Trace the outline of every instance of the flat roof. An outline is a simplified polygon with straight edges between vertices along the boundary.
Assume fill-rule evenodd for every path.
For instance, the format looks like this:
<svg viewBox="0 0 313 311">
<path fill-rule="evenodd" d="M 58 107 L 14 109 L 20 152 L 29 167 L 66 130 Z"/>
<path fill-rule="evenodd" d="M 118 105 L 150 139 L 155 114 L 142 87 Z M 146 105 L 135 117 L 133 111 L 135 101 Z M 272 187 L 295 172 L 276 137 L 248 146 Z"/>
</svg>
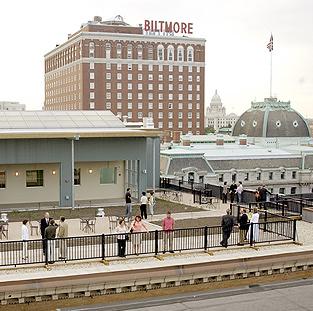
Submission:
<svg viewBox="0 0 313 311">
<path fill-rule="evenodd" d="M 136 128 L 127 128 L 119 118 L 110 111 L 0 111 L 0 139 L 25 138 L 71 138 L 78 135 L 81 137 L 139 137 L 160 136 L 160 131 L 156 129 Z"/>
<path fill-rule="evenodd" d="M 230 159 L 234 160 L 247 159 L 256 159 L 287 158 L 292 158 L 301 156 L 299 150 L 297 153 L 296 148 L 299 146 L 294 146 L 294 149 L 290 148 L 291 149 L 278 148 L 280 149 L 272 148 L 268 148 L 264 146 L 256 145 L 251 145 L 243 146 L 236 144 L 229 143 L 222 146 L 207 144 L 194 145 L 189 147 L 173 147 L 173 149 L 161 150 L 161 154 L 177 157 L 178 156 L 204 154 L 204 157 L 208 160 L 225 160 Z"/>
</svg>

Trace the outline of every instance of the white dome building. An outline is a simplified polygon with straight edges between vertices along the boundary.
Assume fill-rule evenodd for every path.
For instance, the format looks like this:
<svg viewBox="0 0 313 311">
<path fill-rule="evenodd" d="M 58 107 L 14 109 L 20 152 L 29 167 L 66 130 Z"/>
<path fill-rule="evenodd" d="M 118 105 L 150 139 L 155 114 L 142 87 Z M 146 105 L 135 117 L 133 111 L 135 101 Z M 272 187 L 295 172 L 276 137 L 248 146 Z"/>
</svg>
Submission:
<svg viewBox="0 0 313 311">
<path fill-rule="evenodd" d="M 231 127 L 232 128 L 236 122 L 238 118 L 237 114 L 232 113 L 228 115 L 226 115 L 226 109 L 223 105 L 221 99 L 216 90 L 211 100 L 210 105 L 207 109 L 206 112 L 206 117 L 205 119 L 206 127 L 213 127 L 215 131 L 217 131 L 221 128 L 227 127 Z"/>
</svg>

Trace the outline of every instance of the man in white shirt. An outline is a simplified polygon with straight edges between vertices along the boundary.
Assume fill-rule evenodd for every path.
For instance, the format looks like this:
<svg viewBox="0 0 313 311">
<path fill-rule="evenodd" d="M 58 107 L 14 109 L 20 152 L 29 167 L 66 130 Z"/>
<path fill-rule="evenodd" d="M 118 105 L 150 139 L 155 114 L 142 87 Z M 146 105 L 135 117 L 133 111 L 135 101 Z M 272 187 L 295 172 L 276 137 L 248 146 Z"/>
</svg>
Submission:
<svg viewBox="0 0 313 311">
<path fill-rule="evenodd" d="M 239 184 L 236 190 L 237 196 L 237 202 L 240 203 L 242 202 L 242 196 L 243 190 L 243 186 L 241 181 L 239 181 Z"/>
<path fill-rule="evenodd" d="M 28 258 L 28 250 L 27 245 L 29 238 L 29 230 L 27 226 L 28 220 L 24 219 L 22 223 L 22 239 L 23 243 L 22 252 L 22 259 L 25 260 Z"/>
</svg>

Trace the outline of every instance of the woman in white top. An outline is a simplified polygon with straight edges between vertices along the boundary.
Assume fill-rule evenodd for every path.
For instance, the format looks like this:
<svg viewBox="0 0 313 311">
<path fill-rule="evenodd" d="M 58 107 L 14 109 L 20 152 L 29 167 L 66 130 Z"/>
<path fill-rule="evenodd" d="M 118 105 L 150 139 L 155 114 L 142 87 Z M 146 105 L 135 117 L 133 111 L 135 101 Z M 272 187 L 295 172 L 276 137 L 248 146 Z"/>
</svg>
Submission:
<svg viewBox="0 0 313 311">
<path fill-rule="evenodd" d="M 257 209 L 256 206 L 253 210 L 252 219 L 251 217 L 249 229 L 247 235 L 247 239 L 250 240 L 251 234 L 251 226 L 253 226 L 253 242 L 257 242 L 259 239 L 259 214 Z M 250 224 L 254 223 L 253 224 L 253 225 Z"/>
<path fill-rule="evenodd" d="M 155 193 L 151 192 L 149 198 L 148 197 L 148 202 L 149 210 L 151 217 L 154 215 L 154 211 L 155 201 L 154 194 Z"/>
<path fill-rule="evenodd" d="M 118 256 L 121 257 L 126 257 L 125 255 L 126 245 L 126 241 L 128 237 L 128 233 L 127 235 L 128 229 L 124 219 L 120 219 L 122 220 L 119 220 L 119 225 L 116 227 L 115 232 L 120 234 L 117 235 L 118 249 Z"/>
<path fill-rule="evenodd" d="M 141 202 L 140 209 L 142 219 L 147 219 L 147 207 L 148 199 L 146 195 L 146 192 L 142 192 L 142 195 L 140 199 L 140 204 Z"/>
<path fill-rule="evenodd" d="M 29 230 L 27 226 L 28 220 L 24 219 L 22 223 L 22 235 L 21 237 L 23 242 L 22 247 L 22 259 L 25 260 L 28 258 L 28 252 L 27 245 L 29 238 Z"/>
</svg>

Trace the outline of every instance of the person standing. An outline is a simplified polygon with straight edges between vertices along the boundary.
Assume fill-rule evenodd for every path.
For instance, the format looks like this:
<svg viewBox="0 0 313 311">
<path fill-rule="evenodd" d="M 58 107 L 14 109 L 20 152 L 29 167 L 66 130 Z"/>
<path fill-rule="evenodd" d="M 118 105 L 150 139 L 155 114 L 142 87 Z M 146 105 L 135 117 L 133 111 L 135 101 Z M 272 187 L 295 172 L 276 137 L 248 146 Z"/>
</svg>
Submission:
<svg viewBox="0 0 313 311">
<path fill-rule="evenodd" d="M 140 204 L 141 202 L 140 209 L 142 219 L 147 219 L 147 205 L 148 199 L 146 195 L 146 192 L 142 192 L 142 195 L 140 199 Z"/>
<path fill-rule="evenodd" d="M 234 219 L 232 215 L 231 214 L 231 210 L 229 209 L 226 210 L 226 215 L 223 216 L 221 221 L 222 231 L 223 237 L 221 242 L 220 243 L 223 247 L 227 248 L 228 246 L 228 240 L 230 236 L 233 229 L 234 223 Z"/>
<path fill-rule="evenodd" d="M 22 223 L 22 242 L 23 240 L 22 249 L 22 258 L 23 260 L 27 260 L 28 258 L 28 246 L 29 234 L 29 230 L 27 226 L 28 221 L 26 218 Z"/>
<path fill-rule="evenodd" d="M 244 245 L 244 242 L 246 239 L 247 232 L 249 228 L 248 217 L 247 213 L 246 215 L 246 210 L 245 208 L 241 210 L 241 216 L 239 220 L 239 243 L 236 245 Z"/>
<path fill-rule="evenodd" d="M 48 263 L 52 264 L 53 263 L 55 262 L 55 242 L 57 226 L 55 223 L 55 222 L 52 218 L 49 223 L 49 225 L 45 230 L 45 234 L 44 236 L 46 240 L 47 238 L 47 248 L 48 254 L 45 255 L 48 257 Z"/>
<path fill-rule="evenodd" d="M 234 182 L 236 181 L 232 181 L 232 184 L 231 184 L 229 189 L 230 193 L 230 198 L 232 204 L 234 201 L 236 191 L 237 187 L 236 183 Z"/>
<path fill-rule="evenodd" d="M 116 227 L 115 232 L 119 234 L 117 236 L 118 250 L 118 256 L 121 257 L 126 257 L 125 255 L 126 247 L 127 227 L 124 219 L 120 219 L 119 221 L 119 225 Z"/>
<path fill-rule="evenodd" d="M 60 238 L 59 243 L 59 251 L 60 251 L 59 255 L 59 259 L 66 259 L 67 257 L 67 239 L 66 239 L 68 236 L 68 224 L 65 220 L 65 217 L 63 216 L 61 217 L 60 218 L 59 228 L 58 231 L 58 238 Z"/>
<path fill-rule="evenodd" d="M 149 197 L 148 198 L 148 202 L 149 210 L 151 217 L 152 218 L 154 214 L 154 210 L 155 202 L 154 192 L 151 192 Z"/>
<path fill-rule="evenodd" d="M 239 184 L 236 190 L 237 198 L 237 202 L 240 203 L 242 202 L 243 186 L 241 181 L 239 181 Z"/>
<path fill-rule="evenodd" d="M 132 215 L 132 211 L 131 196 L 130 187 L 129 189 L 128 187 L 125 195 L 126 209 L 126 217 L 128 218 L 128 222 L 129 221 Z"/>
<path fill-rule="evenodd" d="M 134 253 L 138 256 L 140 251 L 142 236 L 142 232 L 148 232 L 148 230 L 144 224 L 143 224 L 141 216 L 137 215 L 131 227 L 131 233 L 134 233 L 131 239 L 132 239 L 133 249 Z"/>
<path fill-rule="evenodd" d="M 222 203 L 227 203 L 227 200 L 228 188 L 226 180 L 223 185 L 222 196 Z"/>
<path fill-rule="evenodd" d="M 45 243 L 46 243 L 44 238 L 45 234 L 45 230 L 49 225 L 49 223 L 52 218 L 50 217 L 48 212 L 47 211 L 44 215 L 44 216 L 40 221 L 40 230 L 43 241 L 43 254 L 45 255 L 46 246 Z"/>
<path fill-rule="evenodd" d="M 170 211 L 168 211 L 166 216 L 163 220 L 162 222 L 163 236 L 163 253 L 165 253 L 167 251 L 171 252 L 169 253 L 174 253 L 173 248 L 173 240 L 174 234 L 173 229 L 174 231 L 175 222 L 172 216 Z"/>
<path fill-rule="evenodd" d="M 250 221 L 250 224 L 249 229 L 247 235 L 247 237 L 250 241 L 251 239 L 251 228 L 253 228 L 252 231 L 253 236 L 253 240 L 251 241 L 255 242 L 259 240 L 259 215 L 257 207 L 253 208 L 253 212 L 252 217 Z"/>
</svg>

